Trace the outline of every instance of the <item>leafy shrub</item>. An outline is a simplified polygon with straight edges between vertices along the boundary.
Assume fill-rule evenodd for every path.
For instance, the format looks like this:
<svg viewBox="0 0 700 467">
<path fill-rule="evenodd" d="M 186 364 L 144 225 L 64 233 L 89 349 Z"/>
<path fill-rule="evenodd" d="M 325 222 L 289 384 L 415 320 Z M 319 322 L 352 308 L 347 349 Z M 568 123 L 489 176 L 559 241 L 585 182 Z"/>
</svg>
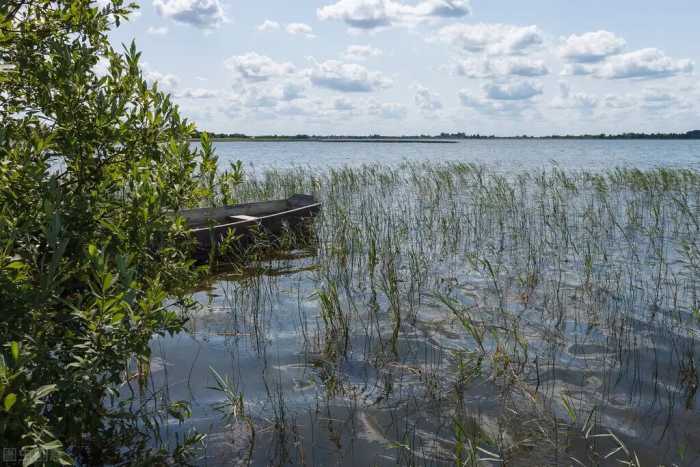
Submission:
<svg viewBox="0 0 700 467">
<path fill-rule="evenodd" d="M 147 361 L 151 336 L 181 331 L 185 319 L 183 312 L 193 306 L 185 292 L 195 279 L 195 270 L 188 254 L 189 241 L 183 221 L 171 212 L 203 203 L 231 202 L 231 185 L 241 181 L 240 166 L 219 178 L 216 173 L 217 160 L 207 136 L 198 150 L 190 145 L 194 126 L 180 116 L 169 96 L 145 81 L 139 67 L 139 55 L 134 44 L 117 53 L 109 43 L 107 32 L 126 18 L 134 6 L 115 0 L 102 7 L 87 0 L 4 0 L 0 5 L 0 308 L 0 446 L 22 447 L 26 465 L 42 461 L 68 463 L 79 461 L 98 464 L 121 459 L 168 454 L 149 449 L 145 429 L 154 425 L 128 409 L 117 393 L 133 361 Z M 170 415 L 187 413 L 180 403 L 168 407 Z"/>
</svg>

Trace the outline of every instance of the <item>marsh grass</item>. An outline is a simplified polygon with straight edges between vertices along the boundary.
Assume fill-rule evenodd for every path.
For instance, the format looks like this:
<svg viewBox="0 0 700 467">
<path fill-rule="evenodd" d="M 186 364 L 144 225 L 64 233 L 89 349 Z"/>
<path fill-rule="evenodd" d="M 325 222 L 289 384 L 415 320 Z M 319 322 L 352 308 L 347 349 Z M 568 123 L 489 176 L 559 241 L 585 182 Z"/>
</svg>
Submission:
<svg viewBox="0 0 700 467">
<path fill-rule="evenodd" d="M 700 173 L 690 170 L 650 170 L 618 169 L 602 173 L 574 172 L 557 169 L 501 174 L 474 164 L 407 163 L 397 167 L 369 166 L 315 172 L 309 169 L 264 172 L 237 187 L 234 196 L 243 201 L 286 197 L 296 193 L 316 193 L 324 205 L 313 226 L 313 241 L 303 245 L 301 256 L 248 256 L 247 272 L 229 278 L 226 301 L 232 314 L 247 324 L 259 352 L 265 354 L 266 315 L 279 311 L 274 304 L 280 296 L 298 296 L 299 357 L 317 383 L 318 396 L 328 411 L 351 401 L 354 434 L 369 439 L 378 456 L 386 455 L 403 465 L 449 464 L 468 465 L 630 465 L 670 463 L 687 466 L 698 460 L 698 431 L 691 422 L 697 416 L 700 249 Z M 276 443 L 289 447 L 275 451 L 275 463 L 307 461 L 315 446 L 291 420 L 300 415 L 286 406 L 282 385 L 267 389 Z M 291 270 L 296 278 L 284 290 L 275 285 L 286 277 L 273 272 Z M 393 422 L 371 423 L 373 414 L 390 414 Z M 257 464 L 272 460 L 259 452 Z"/>
</svg>

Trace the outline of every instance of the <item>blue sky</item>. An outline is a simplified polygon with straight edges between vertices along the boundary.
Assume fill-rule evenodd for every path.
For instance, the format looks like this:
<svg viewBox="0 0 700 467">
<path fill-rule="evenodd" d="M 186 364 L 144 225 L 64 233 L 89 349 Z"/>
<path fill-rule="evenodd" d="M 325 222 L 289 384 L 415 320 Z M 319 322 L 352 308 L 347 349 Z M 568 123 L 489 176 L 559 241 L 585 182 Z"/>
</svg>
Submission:
<svg viewBox="0 0 700 467">
<path fill-rule="evenodd" d="M 141 0 L 139 13 L 113 33 L 114 44 L 134 40 L 141 49 L 147 78 L 169 90 L 185 115 L 208 131 L 277 134 L 414 134 L 458 131 L 497 135 L 641 131 L 683 131 L 700 127 L 700 84 L 697 75 L 700 64 L 700 33 L 697 28 L 700 6 L 696 0 L 646 1 L 612 0 L 298 0 L 294 1 L 190 0 Z"/>
</svg>

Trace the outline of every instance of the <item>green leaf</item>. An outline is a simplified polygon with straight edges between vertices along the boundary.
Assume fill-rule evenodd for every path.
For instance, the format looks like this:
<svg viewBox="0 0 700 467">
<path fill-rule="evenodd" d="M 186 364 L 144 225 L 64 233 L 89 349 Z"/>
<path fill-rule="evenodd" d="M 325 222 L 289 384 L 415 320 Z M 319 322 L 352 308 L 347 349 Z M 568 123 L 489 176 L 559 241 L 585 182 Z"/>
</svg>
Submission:
<svg viewBox="0 0 700 467">
<path fill-rule="evenodd" d="M 14 405 L 15 405 L 17 398 L 16 394 L 12 393 L 8 393 L 4 399 L 3 405 L 6 412 L 9 412 Z"/>
<path fill-rule="evenodd" d="M 45 450 L 54 450 L 62 448 L 62 444 L 59 440 L 55 440 L 48 443 L 43 444 L 41 447 Z"/>
<path fill-rule="evenodd" d="M 26 266 L 25 265 L 22 261 L 18 261 L 16 260 L 11 262 L 5 267 L 9 269 L 19 270 L 24 268 Z"/>
<path fill-rule="evenodd" d="M 42 399 L 50 394 L 56 390 L 56 385 L 54 384 L 50 384 L 52 385 L 45 385 L 41 387 L 34 392 L 34 397 L 37 399 Z"/>
<path fill-rule="evenodd" d="M 114 279 L 114 275 L 112 273 L 108 273 L 104 275 L 103 279 L 102 290 L 103 292 L 107 292 L 109 290 L 113 283 Z"/>
<path fill-rule="evenodd" d="M 31 465 L 35 463 L 41 458 L 42 452 L 40 448 L 36 447 L 35 447 L 27 454 L 24 456 L 23 461 L 23 467 L 26 467 Z"/>
<path fill-rule="evenodd" d="M 55 454 L 55 460 L 61 465 L 71 466 L 75 464 L 71 458 L 67 453 L 63 451 L 60 451 Z"/>
<path fill-rule="evenodd" d="M 15 362 L 19 360 L 20 352 L 20 346 L 18 342 L 14 341 L 10 344 L 12 358 Z"/>
<path fill-rule="evenodd" d="M 577 419 L 575 408 L 571 402 L 566 396 L 562 395 L 562 403 L 567 412 L 568 415 L 572 423 L 576 423 Z"/>
</svg>

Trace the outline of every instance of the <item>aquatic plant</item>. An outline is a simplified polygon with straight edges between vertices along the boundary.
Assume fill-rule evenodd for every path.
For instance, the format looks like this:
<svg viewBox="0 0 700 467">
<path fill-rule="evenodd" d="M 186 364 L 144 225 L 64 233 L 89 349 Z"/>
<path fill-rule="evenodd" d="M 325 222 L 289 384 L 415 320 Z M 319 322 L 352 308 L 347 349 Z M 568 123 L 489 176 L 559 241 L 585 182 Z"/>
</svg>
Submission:
<svg viewBox="0 0 700 467">
<path fill-rule="evenodd" d="M 681 463 L 700 454 L 686 441 L 692 437 L 687 423 L 695 415 L 697 395 L 699 222 L 700 176 L 697 171 L 678 169 L 639 170 L 619 169 L 606 172 L 567 171 L 557 168 L 502 174 L 471 163 L 406 163 L 398 167 L 368 166 L 317 171 L 300 168 L 289 171 L 270 170 L 236 187 L 235 196 L 247 200 L 279 198 L 316 189 L 324 208 L 314 223 L 314 256 L 297 259 L 296 274 L 225 283 L 234 293 L 220 303 L 237 316 L 255 316 L 256 322 L 269 322 L 264 316 L 283 313 L 299 328 L 299 365 L 313 376 L 326 418 L 339 417 L 357 428 L 357 436 L 373 440 L 378 456 L 388 456 L 403 464 L 472 464 L 498 462 L 519 465 Z M 257 326 L 252 332 L 258 352 L 267 353 L 264 334 L 273 330 Z M 262 262 L 258 273 L 270 268 L 290 269 L 287 259 Z M 391 414 L 391 424 L 371 420 L 378 413 Z M 253 302 L 242 298 L 264 292 L 266 299 Z M 289 310 L 289 296 L 299 297 L 298 309 Z M 274 399 L 279 400 L 285 378 L 281 377 Z M 337 409 L 347 403 L 354 408 L 348 413 Z M 320 437 L 319 428 L 301 427 Z M 648 436 L 657 441 L 653 448 L 645 441 Z M 288 453 L 301 448 L 291 443 Z M 290 444 L 289 437 L 276 441 Z"/>
</svg>

